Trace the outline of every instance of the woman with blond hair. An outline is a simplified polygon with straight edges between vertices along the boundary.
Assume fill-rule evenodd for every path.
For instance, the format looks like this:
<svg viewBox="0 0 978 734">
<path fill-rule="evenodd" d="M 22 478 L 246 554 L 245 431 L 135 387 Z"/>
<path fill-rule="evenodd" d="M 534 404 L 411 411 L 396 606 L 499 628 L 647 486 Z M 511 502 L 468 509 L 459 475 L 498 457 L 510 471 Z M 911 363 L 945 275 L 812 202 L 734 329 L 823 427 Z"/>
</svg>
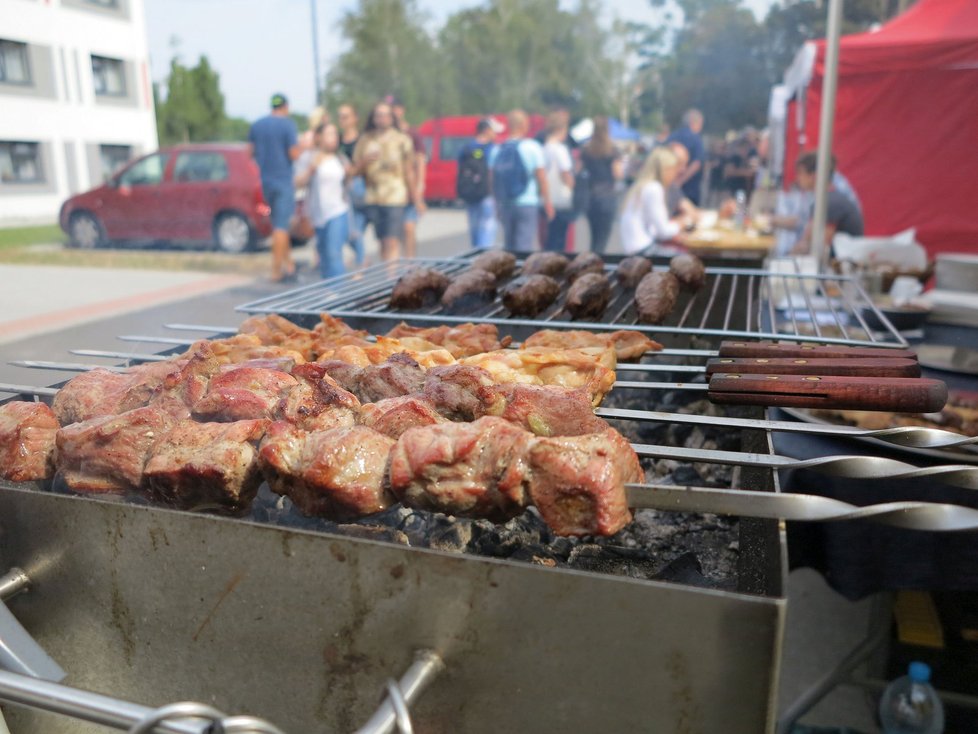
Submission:
<svg viewBox="0 0 978 734">
<path fill-rule="evenodd" d="M 668 147 L 658 147 L 648 156 L 626 196 L 620 220 L 620 233 L 623 249 L 626 254 L 635 254 L 658 242 L 675 239 L 684 223 L 680 220 L 670 220 L 665 193 L 678 174 L 680 161 Z"/>
</svg>

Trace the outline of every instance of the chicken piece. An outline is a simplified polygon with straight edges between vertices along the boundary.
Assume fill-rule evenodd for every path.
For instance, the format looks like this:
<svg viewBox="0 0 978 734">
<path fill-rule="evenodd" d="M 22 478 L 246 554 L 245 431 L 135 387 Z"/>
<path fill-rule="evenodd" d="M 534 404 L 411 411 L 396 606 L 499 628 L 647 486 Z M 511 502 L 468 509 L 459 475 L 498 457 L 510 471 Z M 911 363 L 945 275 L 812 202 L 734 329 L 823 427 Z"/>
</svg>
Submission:
<svg viewBox="0 0 978 734">
<path fill-rule="evenodd" d="M 406 395 L 363 405 L 360 414 L 360 421 L 363 425 L 392 438 L 397 439 L 408 429 L 419 426 L 424 426 L 447 422 L 422 395 Z"/>
<path fill-rule="evenodd" d="M 624 484 L 644 482 L 644 474 L 638 458 L 631 446 L 617 431 L 609 428 L 603 432 L 571 437 L 538 438 L 531 444 L 526 459 L 532 478 L 529 488 L 533 503 L 550 529 L 558 535 L 614 535 L 632 520 Z"/>
<path fill-rule="evenodd" d="M 591 348 L 614 349 L 618 361 L 625 361 L 638 358 L 648 351 L 660 351 L 663 346 L 639 332 L 631 330 L 619 330 L 612 332 L 594 332 L 583 330 L 539 330 L 522 342 L 521 348 L 529 348 L 576 349 Z"/>
<path fill-rule="evenodd" d="M 270 423 L 266 419 L 221 423 L 178 422 L 153 448 L 143 471 L 144 486 L 153 500 L 186 510 L 220 510 L 236 514 L 247 511 L 258 490 L 262 477 L 258 462 L 257 446 Z"/>
<path fill-rule="evenodd" d="M 607 277 L 602 274 L 588 272 L 577 277 L 569 288 L 565 303 L 565 307 L 574 319 L 589 318 L 600 318 L 607 307 L 611 297 L 611 285 Z"/>
<path fill-rule="evenodd" d="M 673 257 L 670 261 L 670 272 L 675 275 L 682 287 L 689 290 L 697 290 L 702 287 L 705 282 L 706 275 L 704 263 L 698 256 L 690 253 L 683 253 Z"/>
<path fill-rule="evenodd" d="M 474 269 L 480 269 L 493 273 L 499 279 L 503 279 L 512 275 L 516 267 L 516 257 L 512 253 L 500 250 L 488 250 L 475 257 L 472 261 L 471 267 Z"/>
<path fill-rule="evenodd" d="M 165 377 L 185 364 L 186 360 L 167 360 L 137 365 L 120 372 L 99 368 L 77 375 L 61 388 L 52 400 L 52 408 L 60 424 L 66 425 L 87 420 L 98 416 L 119 414 L 148 404 L 161 386 Z"/>
<path fill-rule="evenodd" d="M 442 325 L 435 327 L 413 327 L 402 322 L 385 335 L 399 340 L 408 345 L 407 337 L 417 337 L 446 349 L 457 359 L 476 354 L 506 347 L 512 340 L 509 335 L 500 339 L 497 326 L 493 324 L 483 324 L 465 323 L 454 326 Z"/>
<path fill-rule="evenodd" d="M 406 354 L 395 354 L 382 364 L 366 366 L 359 376 L 356 394 L 362 403 L 376 402 L 388 398 L 418 393 L 422 391 L 425 379 L 425 370 L 414 360 Z"/>
<path fill-rule="evenodd" d="M 256 336 L 263 345 L 278 346 L 299 352 L 306 361 L 314 359 L 314 351 L 313 346 L 316 340 L 316 335 L 312 332 L 277 314 L 269 314 L 261 316 L 256 315 L 247 319 L 240 325 L 238 330 L 239 334 L 248 334 Z"/>
<path fill-rule="evenodd" d="M 527 485 L 529 481 L 524 457 L 532 437 L 530 433 L 500 418 L 484 417 L 472 423 L 447 423 L 409 429 L 398 440 L 391 453 L 390 468 L 391 490 L 407 506 L 460 516 L 486 518 L 496 521 L 504 521 L 521 513 L 528 503 Z"/>
<path fill-rule="evenodd" d="M 496 277 L 492 272 L 476 269 L 471 269 L 454 278 L 445 290 L 441 298 L 441 304 L 449 311 L 469 310 L 478 308 L 492 301 L 496 294 L 497 281 Z"/>
<path fill-rule="evenodd" d="M 356 424 L 361 406 L 360 402 L 353 393 L 343 388 L 330 376 L 322 365 L 315 363 L 307 363 L 294 368 L 291 375 L 299 382 L 279 404 L 277 413 L 283 418 L 306 431 L 324 430 Z"/>
<path fill-rule="evenodd" d="M 37 481 L 49 478 L 53 475 L 56 435 L 60 426 L 52 409 L 44 403 L 36 402 L 13 401 L 0 405 L 0 478 L 16 482 Z"/>
<path fill-rule="evenodd" d="M 365 343 L 361 346 L 346 345 L 332 350 L 323 350 L 320 354 L 320 360 L 342 360 L 361 367 L 380 364 L 395 354 L 404 353 L 423 366 L 428 367 L 443 364 L 452 364 L 456 361 L 450 352 L 420 338 L 409 338 L 404 341 L 378 335 L 376 342 Z M 411 347 L 421 347 L 416 349 Z"/>
<path fill-rule="evenodd" d="M 580 350 L 527 348 L 516 350 L 500 350 L 464 359 L 459 363 L 481 367 L 486 370 L 497 384 L 520 383 L 543 385 L 556 385 L 569 388 L 583 387 L 587 389 L 594 405 L 599 405 L 604 396 L 614 384 L 616 359 L 614 350 L 589 348 Z"/>
<path fill-rule="evenodd" d="M 504 403 L 496 386 L 488 372 L 476 366 L 464 365 L 452 365 L 433 368 L 426 373 L 423 391 L 424 396 L 441 415 L 452 421 L 473 421 L 486 414 L 495 413 L 502 409 Z"/>
<path fill-rule="evenodd" d="M 399 279 L 393 288 L 390 300 L 390 307 L 396 309 L 416 309 L 431 305 L 437 302 L 451 282 L 444 273 L 430 268 L 415 268 L 404 275 Z"/>
<path fill-rule="evenodd" d="M 635 292 L 635 302 L 638 319 L 641 323 L 660 324 L 667 319 L 675 306 L 679 293 L 679 280 L 670 272 L 657 272 L 653 271 L 642 278 Z"/>
<path fill-rule="evenodd" d="M 300 364 L 306 361 L 302 353 L 293 349 L 282 346 L 263 344 L 257 334 L 237 334 L 225 339 L 210 340 L 208 343 L 214 357 L 220 365 L 237 364 L 249 361 L 262 360 L 274 360 L 280 362 L 286 372 L 295 364 Z M 193 356 L 193 350 L 199 343 L 183 356 L 189 358 Z"/>
<path fill-rule="evenodd" d="M 229 422 L 251 419 L 277 419 L 281 403 L 297 385 L 297 380 L 291 375 L 282 371 L 247 368 L 239 368 L 221 373 L 212 379 L 205 395 L 193 405 L 193 414 L 196 419 L 206 421 Z"/>
<path fill-rule="evenodd" d="M 616 277 L 623 286 L 627 288 L 635 288 L 641 280 L 652 268 L 652 262 L 647 258 L 640 256 L 631 256 L 622 259 L 618 264 L 615 273 Z"/>
<path fill-rule="evenodd" d="M 589 273 L 603 275 L 605 271 L 605 267 L 603 259 L 595 253 L 591 252 L 582 252 L 573 259 L 564 271 L 564 275 L 568 282 L 573 282 L 580 277 Z"/>
<path fill-rule="evenodd" d="M 313 328 L 314 333 L 318 339 L 326 339 L 348 337 L 359 337 L 364 338 L 369 336 L 369 332 L 352 328 L 338 317 L 334 317 L 324 311 L 320 316 L 320 323 Z"/>
<path fill-rule="evenodd" d="M 170 413 L 158 407 L 146 406 L 116 415 L 101 416 L 60 428 L 56 436 L 56 468 L 68 486 L 75 491 L 98 493 L 121 493 L 139 488 L 142 483 L 143 469 L 149 455 L 159 441 L 165 437 L 177 422 Z"/>
<path fill-rule="evenodd" d="M 563 275 L 569 264 L 569 260 L 564 256 L 554 252 L 545 251 L 532 254 L 525 259 L 521 272 L 522 275 L 541 274 L 556 278 Z"/>
<path fill-rule="evenodd" d="M 343 521 L 376 513 L 390 506 L 395 500 L 387 489 L 385 480 L 390 451 L 395 443 L 393 439 L 365 426 L 342 427 L 324 431 L 304 432 L 286 422 L 277 422 L 270 426 L 258 452 L 264 475 L 272 491 L 289 497 L 303 514 Z"/>
<path fill-rule="evenodd" d="M 502 293 L 502 303 L 513 316 L 535 317 L 551 305 L 556 299 L 561 288 L 555 279 L 547 275 L 537 274 L 519 276 L 505 287 Z"/>
<path fill-rule="evenodd" d="M 541 386 L 515 383 L 497 387 L 497 392 L 503 398 L 500 402 L 501 411 L 493 410 L 489 414 L 501 417 L 539 436 L 573 436 L 604 431 L 609 427 L 604 420 L 594 415 L 590 394 L 583 388 L 569 389 L 552 386 Z"/>
</svg>

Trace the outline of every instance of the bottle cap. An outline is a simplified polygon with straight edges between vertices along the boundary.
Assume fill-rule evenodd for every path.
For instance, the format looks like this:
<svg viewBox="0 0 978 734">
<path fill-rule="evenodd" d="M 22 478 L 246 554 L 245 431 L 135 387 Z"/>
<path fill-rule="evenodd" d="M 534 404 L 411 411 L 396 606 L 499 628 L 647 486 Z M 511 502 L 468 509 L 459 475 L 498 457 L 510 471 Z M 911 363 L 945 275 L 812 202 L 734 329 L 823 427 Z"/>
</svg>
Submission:
<svg viewBox="0 0 978 734">
<path fill-rule="evenodd" d="M 929 681 L 931 676 L 931 669 L 926 663 L 920 662 L 914 662 L 910 663 L 908 672 L 911 679 L 915 682 L 921 683 Z"/>
</svg>

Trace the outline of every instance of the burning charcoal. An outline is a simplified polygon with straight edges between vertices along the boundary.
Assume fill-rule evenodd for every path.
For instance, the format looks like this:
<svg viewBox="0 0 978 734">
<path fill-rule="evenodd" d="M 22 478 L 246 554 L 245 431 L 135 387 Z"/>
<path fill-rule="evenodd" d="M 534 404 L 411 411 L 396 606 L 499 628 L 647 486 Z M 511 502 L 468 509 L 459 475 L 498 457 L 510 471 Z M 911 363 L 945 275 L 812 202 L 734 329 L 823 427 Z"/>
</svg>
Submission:
<svg viewBox="0 0 978 734">
<path fill-rule="evenodd" d="M 364 524 L 340 524 L 337 528 L 338 531 L 350 537 L 389 542 L 401 545 L 410 546 L 409 537 L 404 533 L 394 528 L 363 525 Z"/>
<path fill-rule="evenodd" d="M 702 565 L 694 552 L 686 552 L 670 562 L 655 575 L 656 580 L 665 581 L 700 587 L 710 587 L 714 585 L 703 575 Z"/>
<path fill-rule="evenodd" d="M 691 464 L 682 464 L 673 472 L 671 477 L 673 482 L 677 485 L 682 486 L 702 486 L 704 480 L 697 470 Z"/>
<path fill-rule="evenodd" d="M 450 522 L 444 527 L 436 528 L 429 536 L 429 547 L 439 550 L 451 552 L 463 552 L 472 539 L 472 522 Z"/>
</svg>

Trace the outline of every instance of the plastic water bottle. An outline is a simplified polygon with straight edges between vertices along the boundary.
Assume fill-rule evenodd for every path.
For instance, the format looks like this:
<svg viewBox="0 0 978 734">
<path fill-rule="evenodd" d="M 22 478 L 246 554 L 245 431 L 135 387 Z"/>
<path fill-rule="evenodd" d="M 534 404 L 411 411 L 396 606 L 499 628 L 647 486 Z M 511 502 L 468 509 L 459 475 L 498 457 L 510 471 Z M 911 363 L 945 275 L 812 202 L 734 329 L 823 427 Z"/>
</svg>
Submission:
<svg viewBox="0 0 978 734">
<path fill-rule="evenodd" d="M 736 207 L 734 222 L 736 230 L 743 231 L 745 228 L 747 212 L 747 201 L 745 191 L 738 189 L 735 195 Z"/>
<path fill-rule="evenodd" d="M 884 690 L 879 707 L 879 714 L 884 734 L 941 734 L 944 730 L 944 713 L 942 704 L 936 692 L 929 682 L 931 673 L 930 666 L 921 662 L 912 662 L 909 666 L 908 674 L 893 681 Z"/>
</svg>

